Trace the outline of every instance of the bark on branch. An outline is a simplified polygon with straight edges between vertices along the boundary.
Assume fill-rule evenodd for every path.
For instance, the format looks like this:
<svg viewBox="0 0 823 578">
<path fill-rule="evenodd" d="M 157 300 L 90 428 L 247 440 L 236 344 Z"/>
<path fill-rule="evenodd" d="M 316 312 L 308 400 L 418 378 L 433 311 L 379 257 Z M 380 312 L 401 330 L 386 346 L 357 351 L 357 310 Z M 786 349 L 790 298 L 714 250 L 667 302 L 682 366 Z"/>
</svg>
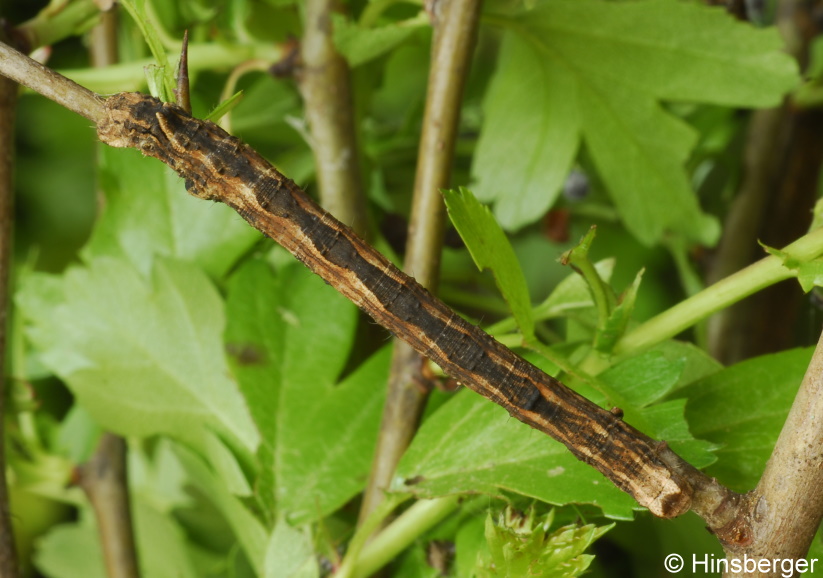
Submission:
<svg viewBox="0 0 823 578">
<path fill-rule="evenodd" d="M 89 461 L 79 468 L 79 484 L 86 494 L 95 512 L 108 578 L 139 578 L 138 563 L 136 554 L 127 480 L 126 457 L 126 444 L 123 438 L 110 433 L 104 433 L 95 453 Z"/>
<path fill-rule="evenodd" d="M 744 556 L 760 559 L 800 559 L 804 558 L 823 517 L 823 454 L 823 350 L 823 334 L 820 339 L 774 450 L 756 489 L 747 496 L 747 508 L 741 513 L 750 529 L 749 539 L 735 547 L 727 547 L 728 556 L 740 558 Z M 781 576 L 781 571 L 767 573 L 728 574 L 729 577 L 760 576 Z"/>
</svg>

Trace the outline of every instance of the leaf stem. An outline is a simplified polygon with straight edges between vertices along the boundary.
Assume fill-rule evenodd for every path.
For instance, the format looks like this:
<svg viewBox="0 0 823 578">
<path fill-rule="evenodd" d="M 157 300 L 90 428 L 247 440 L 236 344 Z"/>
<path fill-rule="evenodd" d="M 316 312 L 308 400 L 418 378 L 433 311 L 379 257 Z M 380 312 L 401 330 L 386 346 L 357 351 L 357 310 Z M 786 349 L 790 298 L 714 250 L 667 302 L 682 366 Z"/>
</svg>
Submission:
<svg viewBox="0 0 823 578">
<path fill-rule="evenodd" d="M 364 578 L 374 573 L 393 559 L 422 535 L 451 514 L 459 507 L 460 499 L 459 495 L 440 498 L 419 500 L 393 522 L 371 540 L 362 550 L 356 560 L 354 567 L 353 578 Z"/>
<path fill-rule="evenodd" d="M 780 281 L 794 277 L 795 273 L 784 267 L 778 257 L 768 256 L 759 261 L 723 279 L 647 321 L 623 336 L 615 345 L 614 354 L 619 358 L 625 358 L 640 352 L 666 339 L 673 337 L 708 316 L 739 301 L 744 298 Z M 784 250 L 801 261 L 810 260 L 823 255 L 823 227 L 804 236 L 787 246 Z"/>
<path fill-rule="evenodd" d="M 282 46 L 269 44 L 233 45 L 219 43 L 191 43 L 188 50 L 190 75 L 205 70 L 231 68 L 249 60 L 264 60 L 268 62 L 276 62 L 282 58 L 284 53 Z M 146 84 L 144 67 L 156 63 L 153 57 L 100 68 L 79 68 L 60 71 L 67 77 L 102 94 L 107 94 L 127 90 L 136 90 Z"/>
<path fill-rule="evenodd" d="M 595 304 L 598 316 L 598 330 L 604 330 L 611 314 L 611 304 L 607 287 L 593 265 L 587 257 L 579 260 L 571 261 L 572 264 L 585 279 L 592 293 L 592 297 Z"/>
<path fill-rule="evenodd" d="M 335 575 L 336 578 L 352 578 L 356 576 L 355 571 L 358 562 L 358 558 L 371 535 L 382 525 L 384 521 L 398 506 L 411 497 L 411 494 L 392 494 L 385 497 L 360 525 L 349 543 L 347 552 L 339 569 Z"/>
<path fill-rule="evenodd" d="M 595 238 L 597 228 L 593 226 L 582 239 L 579 244 L 566 253 L 563 258 L 564 262 L 568 262 L 585 280 L 590 291 L 598 314 L 598 331 L 605 330 L 614 306 L 615 300 L 610 288 L 604 281 L 588 256 L 589 250 Z"/>
</svg>

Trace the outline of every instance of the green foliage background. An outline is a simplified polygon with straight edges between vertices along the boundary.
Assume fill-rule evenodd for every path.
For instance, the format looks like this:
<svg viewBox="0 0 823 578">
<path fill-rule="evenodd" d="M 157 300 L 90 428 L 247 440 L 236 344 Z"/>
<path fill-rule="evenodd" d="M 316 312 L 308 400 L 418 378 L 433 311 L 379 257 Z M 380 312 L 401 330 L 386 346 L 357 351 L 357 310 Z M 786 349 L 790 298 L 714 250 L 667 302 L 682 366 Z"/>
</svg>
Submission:
<svg viewBox="0 0 823 578">
<path fill-rule="evenodd" d="M 104 576 L 94 517 L 78 489 L 66 486 L 73 466 L 89 458 L 102 428 L 127 436 L 138 542 L 144 576 L 318 576 L 338 565 L 355 528 L 358 497 L 365 485 L 378 432 L 390 354 L 385 344 L 364 342 L 357 310 L 226 208 L 189 197 L 176 174 L 134 152 L 97 147 L 87 123 L 34 95 L 20 101 L 16 290 L 11 353 L 13 401 L 6 417 L 15 526 L 28 568 L 51 578 Z M 454 183 L 468 188 L 444 193 L 451 219 L 466 246 L 445 251 L 441 295 L 550 373 L 575 367 L 599 367 L 595 377 L 572 377 L 569 384 L 600 404 L 623 408 L 629 421 L 735 489 L 750 490 L 759 478 L 810 357 L 810 349 L 793 350 L 723 368 L 697 345 L 662 338 L 650 349 L 614 361 L 608 354 L 623 334 L 687 296 L 672 264 L 694 245 L 713 246 L 739 168 L 722 157 L 737 147 L 743 123 L 734 109 L 774 106 L 800 81 L 775 29 L 739 23 L 719 9 L 673 0 L 547 0 L 535 3 L 487 1 L 462 114 Z M 400 464 L 391 492 L 415 499 L 467 496 L 439 525 L 406 534 L 392 576 L 437 576 L 425 557 L 434 539 L 455 545 L 454 576 L 516 576 L 526 560 L 540 560 L 546 576 L 576 575 L 587 566 L 592 577 L 659 574 L 665 553 L 720 553 L 695 516 L 661 523 L 556 443 L 469 391 L 433 394 L 419 432 Z M 428 19 L 419 2 L 353 2 L 334 19 L 335 43 L 352 67 L 369 203 L 376 223 L 407 214 L 423 108 L 431 37 Z M 290 0 L 132 1 L 120 21 L 120 66 L 89 69 L 83 45 L 86 22 L 74 22 L 50 62 L 98 93 L 145 88 L 142 65 L 152 58 L 139 28 L 171 62 L 183 29 L 190 30 L 194 113 L 203 117 L 218 103 L 231 69 L 252 57 L 276 60 L 281 42 L 301 34 L 302 3 Z M 238 81 L 245 95 L 231 114 L 231 128 L 312 193 L 316 187 L 301 102 L 293 82 L 252 71 Z M 543 517 L 553 504 L 555 526 L 583 522 L 554 534 L 532 528 L 527 541 L 492 520 L 506 503 Z M 551 241 L 540 224 L 551 208 L 568 213 L 568 241 Z M 583 200 L 562 193 L 572 169 L 586 172 L 591 185 Z M 569 255 L 582 277 L 555 261 L 595 224 L 598 229 Z M 382 248 L 395 230 L 375 231 Z M 595 539 L 591 557 L 577 557 Z M 568 560 L 554 555 L 570 547 Z"/>
</svg>

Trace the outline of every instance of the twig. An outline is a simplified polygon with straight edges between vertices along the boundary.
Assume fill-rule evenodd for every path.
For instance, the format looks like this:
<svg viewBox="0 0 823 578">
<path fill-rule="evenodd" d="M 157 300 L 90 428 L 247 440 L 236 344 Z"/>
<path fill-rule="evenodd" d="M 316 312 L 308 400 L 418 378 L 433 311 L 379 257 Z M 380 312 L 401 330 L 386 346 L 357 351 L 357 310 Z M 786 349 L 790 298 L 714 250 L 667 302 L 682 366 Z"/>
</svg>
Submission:
<svg viewBox="0 0 823 578">
<path fill-rule="evenodd" d="M 763 475 L 757 487 L 748 497 L 749 507 L 745 514 L 745 522 L 751 527 L 750 539 L 739 548 L 726 548 L 729 556 L 798 559 L 804 558 L 823 517 L 823 456 L 823 336 L 821 336 L 802 383 Z"/>
<path fill-rule="evenodd" d="M 118 16 L 116 9 L 116 5 L 111 5 L 109 9 L 101 13 L 100 20 L 91 31 L 90 38 L 90 53 L 92 64 L 95 68 L 101 68 L 114 64 L 118 62 L 117 29 Z"/>
<path fill-rule="evenodd" d="M 363 237 L 369 228 L 361 178 L 348 66 L 346 62 L 337 52 L 332 41 L 331 16 L 335 10 L 336 0 L 307 0 L 305 6 L 305 29 L 301 44 L 301 66 L 298 77 L 312 139 L 312 149 L 314 154 L 321 205 L 340 220 L 354 229 Z"/>
<path fill-rule="evenodd" d="M 17 84 L 3 77 L 0 81 L 0 575 L 4 578 L 16 578 L 19 574 L 19 567 L 10 515 L 6 474 L 4 423 L 4 401 L 6 397 L 6 353 L 11 271 L 11 252 L 13 224 L 13 185 L 12 172 L 14 133 L 13 129 L 18 88 Z"/>
<path fill-rule="evenodd" d="M 480 0 L 443 0 L 439 19 L 434 22 L 435 32 L 427 98 L 415 180 L 413 202 L 404 266 L 404 270 L 430 291 L 435 291 L 438 281 L 446 211 L 439 189 L 449 187 L 464 85 L 473 55 Z M 408 345 L 396 339 L 381 427 L 369 482 L 364 498 L 360 519 L 364 519 L 382 499 L 385 488 L 389 485 L 397 464 L 412 439 L 427 398 L 421 370 L 423 358 Z"/>
<path fill-rule="evenodd" d="M 104 433 L 96 451 L 90 460 L 78 469 L 80 487 L 83 489 L 92 505 L 97 521 L 107 572 L 109 578 L 139 578 L 138 564 L 135 547 L 127 481 L 126 458 L 126 444 L 123 438 L 110 433 Z"/>
<path fill-rule="evenodd" d="M 54 71 L 13 49 L 4 43 L 0 43 L 0 60 L 3 75 L 15 81 L 36 91 L 66 108 L 98 124 L 102 121 L 104 113 L 103 99 L 94 93 Z"/>
</svg>

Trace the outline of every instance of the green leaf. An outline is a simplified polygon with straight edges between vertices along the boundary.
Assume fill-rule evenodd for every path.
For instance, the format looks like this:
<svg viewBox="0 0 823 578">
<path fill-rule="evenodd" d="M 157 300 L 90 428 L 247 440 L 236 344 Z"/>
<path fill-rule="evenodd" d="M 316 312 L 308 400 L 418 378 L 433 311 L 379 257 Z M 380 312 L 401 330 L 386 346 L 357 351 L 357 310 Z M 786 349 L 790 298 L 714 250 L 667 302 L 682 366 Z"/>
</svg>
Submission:
<svg viewBox="0 0 823 578">
<path fill-rule="evenodd" d="M 471 576 L 476 569 L 479 556 L 484 555 L 488 556 L 488 546 L 485 537 L 485 519 L 475 514 L 466 520 L 457 531 L 455 538 L 455 553 L 454 570 L 456 576 Z"/>
<path fill-rule="evenodd" d="M 537 576 L 559 578 L 569 578 L 580 576 L 589 566 L 595 556 L 583 554 L 586 549 L 614 525 L 597 527 L 591 524 L 582 526 L 572 525 L 562 527 L 551 533 L 547 532 L 553 522 L 553 511 L 549 512 L 543 520 L 538 520 L 532 508 L 526 515 L 507 508 L 499 515 L 497 524 L 493 521 L 491 513 L 487 516 L 485 531 L 490 556 L 479 555 L 475 575 L 479 578 L 494 577 L 517 578 L 523 576 Z"/>
<path fill-rule="evenodd" d="M 687 401 L 683 399 L 675 399 L 643 408 L 642 417 L 648 428 L 648 433 L 656 439 L 665 440 L 674 451 L 692 465 L 698 468 L 704 468 L 718 461 L 717 451 L 722 445 L 707 440 L 696 439 L 690 429 L 689 423 L 684 418 L 686 414 L 685 409 Z"/>
<path fill-rule="evenodd" d="M 709 376 L 724 369 L 723 365 L 705 351 L 692 343 L 674 340 L 669 340 L 654 347 L 651 351 L 659 352 L 671 361 L 682 359 L 685 363 L 679 379 L 673 390 L 675 396 L 677 389 Z"/>
<path fill-rule="evenodd" d="M 136 528 L 138 544 L 138 550 L 143 552 L 140 558 L 140 566 L 141 570 L 147 578 L 154 576 L 162 577 L 171 575 L 182 578 L 195 578 L 197 575 L 189 555 L 186 536 L 182 528 L 167 514 L 159 511 L 141 500 L 137 500 L 135 510 Z"/>
<path fill-rule="evenodd" d="M 661 351 L 653 350 L 622 362 L 599 375 L 600 379 L 616 390 L 633 405 L 641 407 L 646 406 L 658 400 L 664 396 L 677 384 L 685 365 L 685 360 L 681 358 L 669 359 Z"/>
<path fill-rule="evenodd" d="M 59 451 L 75 464 L 82 463 L 88 460 L 93 454 L 96 448 L 101 430 L 99 426 L 82 406 L 74 404 L 61 423 L 57 435 L 57 440 Z"/>
<path fill-rule="evenodd" d="M 265 578 L 318 578 L 320 574 L 313 546 L 311 533 L 308 528 L 293 528 L 286 521 L 281 519 L 277 523 L 268 543 L 265 564 Z"/>
<path fill-rule="evenodd" d="M 291 263 L 276 275 L 263 261 L 252 261 L 242 267 L 230 280 L 228 305 L 230 323 L 226 333 L 227 347 L 233 360 L 233 368 L 263 439 L 259 452 L 262 472 L 258 485 L 259 496 L 271 514 L 278 505 L 292 523 L 314 520 L 335 510 L 361 490 L 367 477 L 378 429 L 389 357 L 387 351 L 379 352 L 338 384 L 352 344 L 357 316 L 356 308 L 301 265 Z"/>
<path fill-rule="evenodd" d="M 494 204 L 495 215 L 505 229 L 515 230 L 533 222 L 546 212 L 558 196 L 567 174 L 572 167 L 581 139 L 578 99 L 573 96 L 576 90 L 574 78 L 560 67 L 550 65 L 545 56 L 530 44 L 509 31 L 505 36 L 494 75 L 483 104 L 485 116 L 472 167 L 473 177 L 477 180 L 473 191 L 482 202 Z"/>
<path fill-rule="evenodd" d="M 217 123 L 221 118 L 230 112 L 242 101 L 244 94 L 242 90 L 235 93 L 225 100 L 221 102 L 206 116 L 206 120 Z"/>
<path fill-rule="evenodd" d="M 132 507 L 141 575 L 147 578 L 163 578 L 169 576 L 184 578 L 193 578 L 197 577 L 190 553 L 190 546 L 183 531 L 173 518 L 157 510 L 136 494 L 133 498 Z M 98 529 L 91 511 L 84 508 L 80 523 L 57 525 L 41 540 L 35 560 L 36 566 L 52 578 L 106 578 L 106 574 Z"/>
<path fill-rule="evenodd" d="M 89 242 L 83 250 L 83 256 L 86 261 L 102 256 L 125 258 L 132 262 L 143 274 L 149 274 L 154 257 L 164 256 L 193 261 L 214 277 L 223 276 L 250 247 L 260 239 L 260 234 L 239 219 L 234 211 L 225 205 L 205 202 L 186 194 L 183 180 L 162 164 L 144 159 L 136 151 L 104 147 L 100 149 L 101 161 L 101 184 L 106 196 L 106 206 Z"/>
<path fill-rule="evenodd" d="M 504 409 L 468 391 L 463 391 L 445 404 L 424 423 L 398 466 L 391 490 L 397 492 L 412 492 L 421 497 L 434 497 L 464 493 L 482 493 L 499 496 L 504 491 L 511 491 L 557 505 L 572 503 L 590 503 L 603 509 L 605 515 L 617 519 L 631 519 L 633 508 L 638 507 L 633 499 L 616 488 L 597 471 L 577 460 L 563 445 L 511 418 Z"/>
<path fill-rule="evenodd" d="M 40 540 L 39 545 L 34 561 L 37 568 L 51 578 L 74 578 L 78 576 L 83 576 L 87 578 L 103 578 L 107 576 L 99 541 L 99 535 L 94 524 L 90 521 L 90 516 L 84 516 L 85 521 L 75 524 L 64 524 L 55 526 Z"/>
<path fill-rule="evenodd" d="M 656 403 L 675 389 L 678 385 L 715 371 L 719 365 L 699 349 L 675 342 L 670 342 L 656 347 L 639 356 L 625 360 L 599 375 L 598 379 L 607 385 L 609 390 L 619 396 L 628 420 L 652 438 L 664 440 L 679 454 L 697 467 L 704 467 L 716 461 L 715 451 L 719 446 L 713 442 L 694 438 L 685 417 L 685 400 L 677 399 Z M 593 401 L 603 405 L 602 394 L 593 391 L 587 394 Z"/>
<path fill-rule="evenodd" d="M 482 201 L 496 203 L 495 211 L 503 226 L 512 230 L 534 221 L 551 206 L 582 140 L 629 230 L 643 243 L 653 244 L 669 229 L 695 241 L 712 244 L 718 235 L 717 224 L 701 212 L 682 165 L 696 142 L 693 130 L 660 106 L 661 101 L 687 101 L 751 107 L 772 106 L 798 82 L 795 62 L 784 53 L 776 30 L 758 30 L 736 21 L 723 10 L 695 4 L 657 0 L 610 2 L 599 0 L 553 0 L 512 20 L 500 20 L 506 31 L 499 63 L 484 105 L 486 117 L 473 168 L 478 184 L 475 192 Z"/>
<path fill-rule="evenodd" d="M 233 531 L 253 568 L 258 576 L 263 576 L 264 572 L 268 538 L 268 534 L 264 526 L 241 500 L 228 491 L 224 482 L 199 456 L 180 445 L 175 445 L 174 450 L 189 476 L 189 483 L 198 489 L 209 498 L 211 502 L 223 516 Z"/>
<path fill-rule="evenodd" d="M 250 496 L 252 492 L 247 479 L 236 457 L 222 439 L 211 431 L 205 431 L 205 453 L 208 458 L 209 462 L 215 470 L 219 472 L 224 480 L 227 488 L 232 494 L 240 496 Z"/>
<path fill-rule="evenodd" d="M 355 373 L 334 387 L 329 387 L 322 398 L 314 400 L 314 407 L 307 407 L 307 399 L 300 400 L 297 408 L 305 411 L 304 417 L 294 414 L 289 431 L 284 431 L 279 448 L 280 452 L 278 493 L 282 507 L 290 512 L 289 519 L 295 523 L 314 520 L 335 511 L 364 489 L 377 440 L 384 399 L 383 387 L 387 379 L 391 356 L 389 348 L 384 348 L 359 367 Z"/>
<path fill-rule="evenodd" d="M 739 491 L 750 491 L 760 478 L 803 378 L 812 353 L 811 348 L 790 350 L 745 361 L 718 372 L 676 391 L 674 395 L 687 397 L 686 415 L 693 435 L 723 446 L 717 453 L 718 461 L 706 472 Z"/>
<path fill-rule="evenodd" d="M 487 207 L 482 206 L 469 190 L 461 187 L 457 190 L 443 191 L 444 199 L 452 221 L 466 244 L 479 270 L 490 269 L 494 275 L 498 288 L 508 304 L 521 331 L 527 340 L 534 336 L 534 325 L 531 302 L 526 281 L 515 253 L 505 234 L 496 221 Z"/>
<path fill-rule="evenodd" d="M 87 411 L 103 426 L 121 435 L 146 436 L 165 433 L 205 450 L 206 439 L 213 434 L 253 452 L 260 438 L 249 418 L 248 409 L 228 371 L 222 349 L 221 335 L 225 323 L 222 300 L 202 271 L 187 263 L 156 260 L 150 281 L 144 280 L 128 263 L 108 258 L 93 259 L 87 268 L 74 267 L 58 279 L 44 274 L 31 276 L 16 298 L 30 325 L 29 337 L 42 354 L 43 363 L 65 381 Z"/>
<path fill-rule="evenodd" d="M 333 28 L 333 40 L 336 47 L 346 59 L 352 68 L 359 66 L 390 51 L 413 35 L 417 31 L 430 25 L 426 13 L 422 10 L 419 15 L 410 19 L 373 28 L 364 27 L 340 14 L 332 14 Z"/>
</svg>

